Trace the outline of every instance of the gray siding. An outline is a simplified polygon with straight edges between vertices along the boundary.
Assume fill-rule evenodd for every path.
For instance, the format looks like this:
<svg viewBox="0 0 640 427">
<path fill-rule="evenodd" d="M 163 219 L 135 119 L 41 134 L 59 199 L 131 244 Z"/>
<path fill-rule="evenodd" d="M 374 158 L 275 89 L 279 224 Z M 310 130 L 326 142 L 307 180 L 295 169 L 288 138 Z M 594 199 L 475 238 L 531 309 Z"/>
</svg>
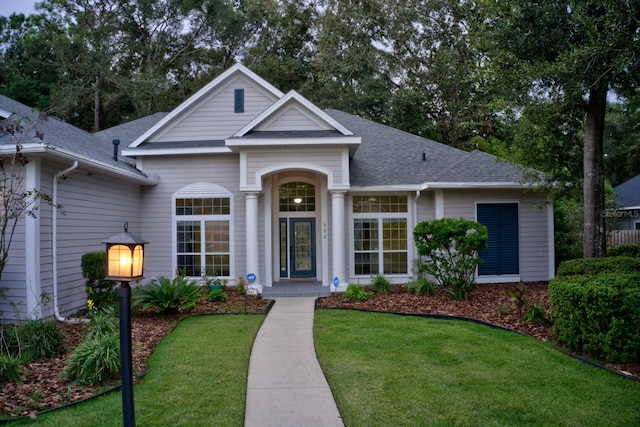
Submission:
<svg viewBox="0 0 640 427">
<path fill-rule="evenodd" d="M 247 185 L 252 186 L 256 185 L 256 173 L 268 167 L 279 165 L 285 167 L 289 164 L 294 163 L 298 163 L 313 164 L 332 171 L 333 173 L 333 181 L 328 184 L 348 184 L 348 178 L 343 175 L 343 154 L 342 150 L 331 149 L 303 148 L 291 149 L 275 147 L 269 147 L 268 149 L 254 150 L 246 154 L 247 162 L 246 173 Z"/>
<path fill-rule="evenodd" d="M 57 259 L 58 303 L 61 316 L 67 316 L 78 310 L 86 307 L 86 296 L 85 283 L 81 271 L 81 258 L 85 253 L 105 249 L 101 241 L 123 230 L 123 223 L 128 220 L 130 232 L 140 233 L 139 187 L 102 174 L 85 172 L 78 168 L 58 184 L 57 234 Z M 53 207 L 41 202 L 37 215 L 40 223 L 40 253 L 34 253 L 34 248 L 30 248 L 29 256 L 36 256 L 40 265 L 40 290 L 49 297 L 49 302 L 40 308 L 42 317 L 52 317 L 54 313 L 53 290 Z M 0 287 L 8 288 L 6 294 L 20 310 L 18 316 L 21 320 L 27 316 L 27 287 L 25 273 L 26 254 L 24 228 L 22 220 L 14 238 L 10 263 L 3 275 Z M 53 178 L 56 173 L 69 167 L 72 163 L 54 163 L 43 160 L 39 190 L 53 197 Z M 13 320 L 16 316 L 11 308 L 1 301 L 2 319 Z"/>
<path fill-rule="evenodd" d="M 128 222 L 130 232 L 141 236 L 139 199 L 140 195 L 140 187 L 103 174 L 88 174 L 80 169 L 68 175 L 58 186 L 58 202 L 61 206 L 58 211 L 57 226 L 57 268 L 59 304 L 61 315 L 66 316 L 86 306 L 86 296 L 85 282 L 81 270 L 81 258 L 85 253 L 104 250 L 105 246 L 102 241 L 123 230 L 124 223 Z M 48 207 L 42 213 L 41 258 L 42 290 L 52 295 L 53 291 L 52 240 L 52 210 Z M 53 176 L 60 170 L 65 169 L 70 165 L 53 165 L 49 164 L 43 167 L 43 187 L 51 193 Z"/>
<path fill-rule="evenodd" d="M 150 142 L 218 140 L 228 138 L 270 106 L 276 99 L 273 95 L 262 90 L 251 81 L 243 77 L 235 77 L 197 104 L 192 106 L 159 134 L 149 139 Z M 234 113 L 234 92 L 236 88 L 245 88 L 245 106 L 244 113 Z"/>
<path fill-rule="evenodd" d="M 543 204 L 546 199 L 546 195 L 532 192 L 526 193 L 515 190 L 445 190 L 444 195 L 445 217 L 460 217 L 472 220 L 476 220 L 476 203 L 488 203 L 515 202 L 519 203 L 519 233 L 520 255 L 520 276 L 523 281 L 549 280 L 548 232 L 547 207 Z"/>
<path fill-rule="evenodd" d="M 233 194 L 233 210 L 234 262 L 231 268 L 235 267 L 234 275 L 245 274 L 245 196 L 239 190 L 239 156 L 235 154 L 223 154 L 225 155 L 145 158 L 143 164 L 146 173 L 162 175 L 158 185 L 142 189 L 142 215 L 144 219 L 142 226 L 142 236 L 150 242 L 145 253 L 145 276 L 150 279 L 160 276 L 171 277 L 176 273 L 172 271 L 173 259 L 172 212 L 173 214 L 172 195 L 185 186 L 199 182 L 215 183 Z M 261 195 L 259 202 L 260 213 L 263 211 L 264 202 Z M 258 224 L 262 228 L 263 216 Z M 261 242 L 265 242 L 261 236 Z"/>
<path fill-rule="evenodd" d="M 285 131 L 304 130 L 308 131 L 319 130 L 329 130 L 334 129 L 324 122 L 322 125 L 310 119 L 300 108 L 292 107 L 287 107 L 281 112 L 273 116 L 268 122 L 261 125 L 257 130 L 264 131 Z"/>
</svg>

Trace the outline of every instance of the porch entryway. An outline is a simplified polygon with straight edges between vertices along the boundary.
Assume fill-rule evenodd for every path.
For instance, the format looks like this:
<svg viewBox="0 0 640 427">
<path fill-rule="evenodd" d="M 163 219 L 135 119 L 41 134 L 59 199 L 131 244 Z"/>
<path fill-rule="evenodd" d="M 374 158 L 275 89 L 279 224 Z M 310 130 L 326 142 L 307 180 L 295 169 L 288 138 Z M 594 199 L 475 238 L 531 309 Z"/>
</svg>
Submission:
<svg viewBox="0 0 640 427">
<path fill-rule="evenodd" d="M 330 287 L 322 285 L 322 282 L 312 279 L 282 279 L 278 282 L 274 282 L 271 287 L 264 287 L 262 293 L 262 297 L 267 299 L 279 297 L 290 297 L 294 296 L 303 297 L 318 297 L 331 295 Z"/>
</svg>

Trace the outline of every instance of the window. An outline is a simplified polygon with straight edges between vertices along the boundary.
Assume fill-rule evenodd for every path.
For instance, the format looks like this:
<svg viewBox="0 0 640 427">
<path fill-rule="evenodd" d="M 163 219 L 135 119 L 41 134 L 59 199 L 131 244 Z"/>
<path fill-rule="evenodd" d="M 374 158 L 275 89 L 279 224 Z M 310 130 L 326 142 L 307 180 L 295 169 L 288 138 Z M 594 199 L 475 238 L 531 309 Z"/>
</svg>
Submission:
<svg viewBox="0 0 640 427">
<path fill-rule="evenodd" d="M 408 227 L 407 223 L 408 201 L 407 196 L 392 195 L 376 196 L 371 195 L 367 196 L 358 195 L 353 197 L 354 229 L 353 241 L 354 245 L 354 274 L 359 275 L 392 274 L 408 274 Z"/>
<path fill-rule="evenodd" d="M 279 208 L 280 212 L 315 212 L 315 186 L 311 184 L 303 182 L 291 182 L 280 186 L 279 193 Z"/>
<path fill-rule="evenodd" d="M 195 184 L 180 191 L 174 196 L 176 268 L 187 276 L 192 277 L 198 277 L 204 272 L 209 275 L 231 277 L 231 197 L 226 195 L 221 197 L 216 194 L 212 197 L 200 197 L 200 193 L 227 193 L 221 187 L 211 184 Z"/>
<path fill-rule="evenodd" d="M 640 230 L 640 221 L 636 221 L 635 224 L 635 230 Z"/>
<path fill-rule="evenodd" d="M 244 113 L 244 89 L 235 89 L 234 92 L 234 113 Z"/>
</svg>

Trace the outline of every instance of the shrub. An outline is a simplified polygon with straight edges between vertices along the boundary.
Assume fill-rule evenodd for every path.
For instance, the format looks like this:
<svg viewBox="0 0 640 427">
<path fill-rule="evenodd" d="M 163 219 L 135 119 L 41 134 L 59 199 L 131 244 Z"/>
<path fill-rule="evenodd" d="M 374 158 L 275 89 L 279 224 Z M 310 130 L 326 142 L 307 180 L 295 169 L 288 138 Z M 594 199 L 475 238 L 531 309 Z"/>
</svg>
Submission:
<svg viewBox="0 0 640 427">
<path fill-rule="evenodd" d="M 357 285 L 353 284 L 349 284 L 344 294 L 344 299 L 347 301 L 363 301 L 373 296 L 373 292 L 368 292 L 364 287 Z"/>
<path fill-rule="evenodd" d="M 372 285 L 375 290 L 376 294 L 387 294 L 391 292 L 391 282 L 382 275 L 378 274 L 372 278 Z"/>
<path fill-rule="evenodd" d="M 106 280 L 106 252 L 91 252 L 83 255 L 81 259 L 82 276 L 86 279 L 86 284 L 88 296 L 95 304 L 99 308 L 106 306 L 115 306 L 118 300 L 118 293 L 116 289 L 117 282 Z"/>
<path fill-rule="evenodd" d="M 210 291 L 208 295 L 208 301 L 214 302 L 218 302 L 218 301 L 222 302 L 227 300 L 227 296 L 226 292 L 222 289 L 217 289 Z"/>
<path fill-rule="evenodd" d="M 607 253 L 608 257 L 624 256 L 627 257 L 640 257 L 640 244 L 623 244 L 625 245 L 620 245 L 612 247 L 607 249 Z"/>
<path fill-rule="evenodd" d="M 37 320 L 28 320 L 24 322 L 16 325 L 3 326 L 0 331 L 0 349 L 6 353 L 27 362 L 29 361 L 40 360 L 59 353 L 64 348 L 62 335 L 57 323 L 51 321 Z"/>
<path fill-rule="evenodd" d="M 576 275 L 595 275 L 603 273 L 626 274 L 640 272 L 640 258 L 629 257 L 625 256 L 617 257 L 595 258 L 582 258 L 566 261 L 561 264 L 558 269 L 557 276 L 562 277 Z"/>
<path fill-rule="evenodd" d="M 474 276 L 477 265 L 482 261 L 477 253 L 487 245 L 488 233 L 485 226 L 477 222 L 464 219 L 443 218 L 438 220 L 421 222 L 416 225 L 413 234 L 415 243 L 421 259 L 419 270 L 432 276 L 439 284 L 449 287 L 450 294 L 453 299 L 462 300 L 467 299 L 471 290 L 475 287 Z"/>
<path fill-rule="evenodd" d="M 19 325 L 17 330 L 20 341 L 20 357 L 24 360 L 28 361 L 39 360 L 58 354 L 64 347 L 62 334 L 57 323 L 53 321 L 33 320 L 27 320 Z"/>
<path fill-rule="evenodd" d="M 429 280 L 425 278 L 418 278 L 411 281 L 405 285 L 406 289 L 418 296 L 423 295 L 434 295 L 436 291 L 436 284 Z"/>
<path fill-rule="evenodd" d="M 69 361 L 62 374 L 63 379 L 85 385 L 98 385 L 103 383 L 118 376 L 120 368 L 119 357 L 120 359 L 119 340 L 119 335 L 116 333 L 111 333 L 84 339 L 76 348 L 69 358 Z"/>
<path fill-rule="evenodd" d="M 140 286 L 135 288 L 132 296 L 133 306 L 145 309 L 153 309 L 159 313 L 171 312 L 172 313 L 188 311 L 195 308 L 196 303 L 202 295 L 202 291 L 198 284 L 198 280 L 187 280 L 184 275 L 180 275 L 171 280 L 165 277 L 161 277 L 144 286 Z"/>
<path fill-rule="evenodd" d="M 12 382 L 17 383 L 21 382 L 21 369 L 19 360 L 15 357 L 8 355 L 0 353 L 0 384 L 6 382 Z"/>
<path fill-rule="evenodd" d="M 637 275 L 609 274 L 603 274 L 592 277 L 584 276 L 558 277 L 552 280 L 549 286 L 551 314 L 554 322 L 553 332 L 559 342 L 563 343 L 572 351 L 584 352 L 604 361 L 626 363 L 640 361 L 640 288 Z"/>
</svg>

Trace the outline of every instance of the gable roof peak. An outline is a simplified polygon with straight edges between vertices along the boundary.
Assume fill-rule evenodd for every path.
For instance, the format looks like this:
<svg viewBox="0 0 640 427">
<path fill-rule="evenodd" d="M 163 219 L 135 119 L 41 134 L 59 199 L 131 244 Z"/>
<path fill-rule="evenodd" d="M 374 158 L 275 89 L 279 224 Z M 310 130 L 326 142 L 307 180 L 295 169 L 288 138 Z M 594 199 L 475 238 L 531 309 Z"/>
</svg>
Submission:
<svg viewBox="0 0 640 427">
<path fill-rule="evenodd" d="M 306 109 L 309 115 L 313 116 L 318 120 L 325 123 L 345 136 L 353 136 L 354 133 L 321 109 L 294 90 L 290 90 L 287 94 L 283 96 L 269 108 L 259 115 L 236 133 L 232 137 L 241 137 L 256 129 L 262 124 L 266 122 L 286 106 L 296 103 Z"/>
<path fill-rule="evenodd" d="M 240 74 L 252 81 L 274 97 L 278 99 L 283 97 L 284 93 L 240 63 L 236 63 L 198 91 L 173 110 L 157 123 L 131 143 L 130 148 L 134 148 L 140 145 L 190 108 L 198 103 L 230 79 Z"/>
</svg>

